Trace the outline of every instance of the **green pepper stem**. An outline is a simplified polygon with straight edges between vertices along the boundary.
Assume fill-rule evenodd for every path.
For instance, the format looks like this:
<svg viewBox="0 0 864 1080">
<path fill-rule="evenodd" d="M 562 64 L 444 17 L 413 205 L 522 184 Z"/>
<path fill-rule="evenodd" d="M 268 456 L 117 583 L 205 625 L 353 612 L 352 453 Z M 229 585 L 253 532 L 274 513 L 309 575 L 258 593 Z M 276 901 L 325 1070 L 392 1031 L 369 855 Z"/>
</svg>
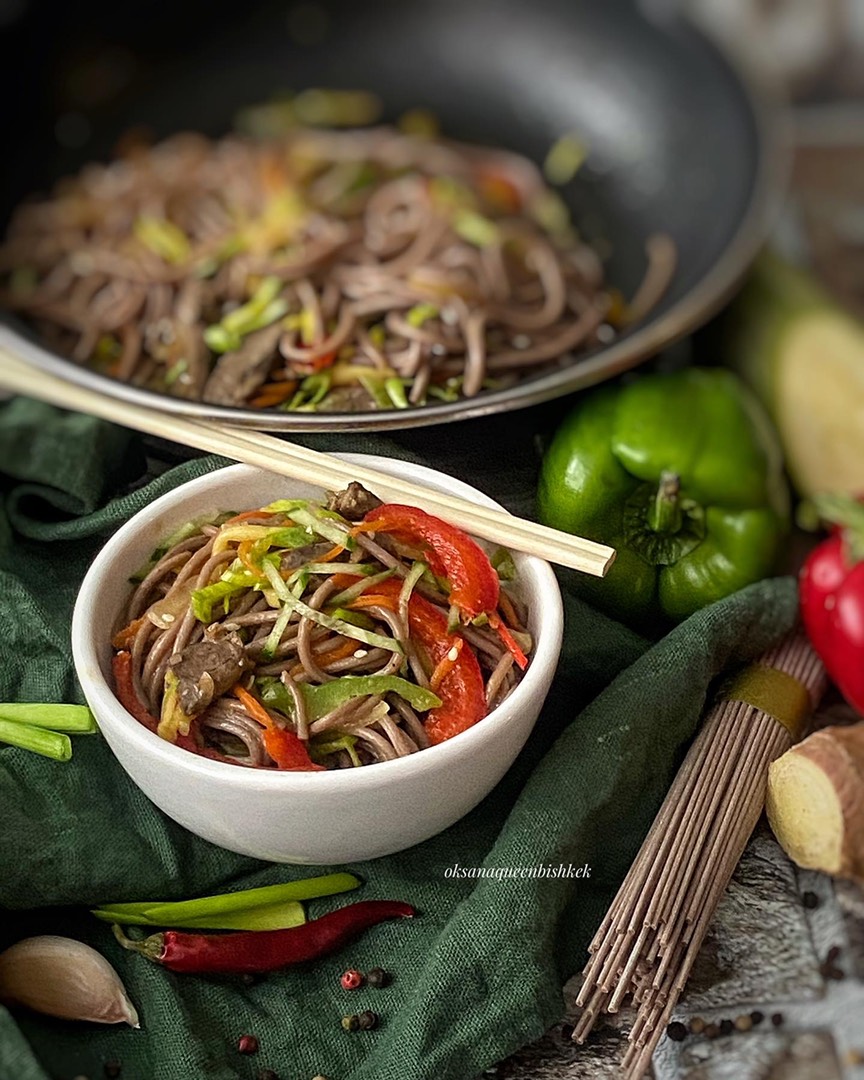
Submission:
<svg viewBox="0 0 864 1080">
<path fill-rule="evenodd" d="M 136 941 L 125 935 L 119 925 L 113 923 L 112 930 L 116 939 L 124 949 L 137 952 L 154 962 L 160 962 L 164 949 L 164 933 L 158 933 L 151 935 L 140 941 Z"/>
<path fill-rule="evenodd" d="M 653 502 L 648 511 L 648 526 L 654 532 L 668 535 L 677 533 L 681 529 L 683 521 L 680 503 L 680 476 L 670 471 L 663 471 L 661 475 L 656 495 Z"/>
</svg>

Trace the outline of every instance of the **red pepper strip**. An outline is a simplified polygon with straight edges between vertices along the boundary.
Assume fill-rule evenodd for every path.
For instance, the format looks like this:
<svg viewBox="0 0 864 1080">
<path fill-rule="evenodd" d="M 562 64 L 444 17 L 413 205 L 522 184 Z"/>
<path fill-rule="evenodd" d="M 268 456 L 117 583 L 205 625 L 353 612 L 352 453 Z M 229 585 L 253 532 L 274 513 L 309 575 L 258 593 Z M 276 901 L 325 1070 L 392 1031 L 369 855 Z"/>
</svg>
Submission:
<svg viewBox="0 0 864 1080">
<path fill-rule="evenodd" d="M 158 722 L 156 718 L 152 717 L 135 692 L 132 674 L 132 656 L 130 651 L 121 651 L 113 656 L 112 663 L 116 696 L 121 705 L 138 721 L 155 733 L 158 727 Z"/>
<path fill-rule="evenodd" d="M 362 530 L 387 532 L 403 542 L 427 547 L 424 556 L 435 574 L 447 578 L 450 585 L 450 599 L 467 621 L 483 613 L 490 613 L 497 610 L 499 594 L 499 578 L 484 550 L 463 531 L 417 508 L 396 504 L 384 504 L 367 513 L 361 524 Z"/>
<path fill-rule="evenodd" d="M 447 619 L 440 610 L 415 591 L 409 599 L 408 617 L 411 636 L 425 651 L 434 668 L 443 661 L 454 646 L 459 650 L 457 658 L 444 676 L 435 691 L 443 705 L 429 711 L 423 723 L 431 744 L 438 744 L 471 727 L 486 715 L 487 709 L 483 676 L 475 653 L 466 641 L 459 647 L 460 637 L 448 633 Z M 363 594 L 367 599 L 374 595 L 383 606 L 396 607 L 403 582 L 397 579 L 388 579 L 373 586 L 369 594 Z"/>
<path fill-rule="evenodd" d="M 232 691 L 249 715 L 264 727 L 263 738 L 265 748 L 280 770 L 295 771 L 324 771 L 324 766 L 317 765 L 311 759 L 304 743 L 294 732 L 280 726 L 272 719 L 264 706 L 250 693 L 238 685 Z"/>
<path fill-rule="evenodd" d="M 509 629 L 501 619 L 497 612 L 489 614 L 489 624 L 498 634 L 502 642 L 511 654 L 520 669 L 525 670 L 528 665 L 528 660 L 518 643 L 513 637 Z"/>
<path fill-rule="evenodd" d="M 121 705 L 139 722 L 153 732 L 157 732 L 158 720 L 151 715 L 136 694 L 132 677 L 132 654 L 128 651 L 122 651 L 115 654 L 112 661 L 116 696 Z M 228 761 L 226 757 L 214 749 L 201 744 L 194 735 L 194 719 L 188 735 L 178 735 L 173 745 L 213 760 Z"/>
<path fill-rule="evenodd" d="M 414 917 L 416 908 L 403 902 L 369 900 L 348 905 L 303 925 L 286 929 L 265 931 L 247 931 L 223 934 L 197 934 L 171 930 L 152 935 L 142 941 L 131 941 L 116 925 L 113 932 L 123 947 L 138 952 L 174 972 L 206 974 L 254 974 L 272 971 L 316 959 L 337 951 L 363 931 L 386 920 Z"/>
</svg>

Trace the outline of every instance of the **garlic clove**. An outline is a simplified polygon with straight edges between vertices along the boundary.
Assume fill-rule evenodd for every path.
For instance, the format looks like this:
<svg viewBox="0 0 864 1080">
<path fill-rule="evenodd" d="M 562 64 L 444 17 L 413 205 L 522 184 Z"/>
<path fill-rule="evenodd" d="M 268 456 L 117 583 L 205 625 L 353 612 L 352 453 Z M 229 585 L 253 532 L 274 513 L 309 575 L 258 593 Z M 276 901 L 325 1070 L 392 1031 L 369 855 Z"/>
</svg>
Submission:
<svg viewBox="0 0 864 1080">
<path fill-rule="evenodd" d="M 115 970 L 101 954 L 82 942 L 61 936 L 46 935 L 23 939 L 0 954 L 0 999 L 3 1003 L 23 1005 L 42 1013 L 60 1018 L 110 1024 L 125 1022 L 136 1028 L 140 1026 L 137 1012 Z"/>
</svg>

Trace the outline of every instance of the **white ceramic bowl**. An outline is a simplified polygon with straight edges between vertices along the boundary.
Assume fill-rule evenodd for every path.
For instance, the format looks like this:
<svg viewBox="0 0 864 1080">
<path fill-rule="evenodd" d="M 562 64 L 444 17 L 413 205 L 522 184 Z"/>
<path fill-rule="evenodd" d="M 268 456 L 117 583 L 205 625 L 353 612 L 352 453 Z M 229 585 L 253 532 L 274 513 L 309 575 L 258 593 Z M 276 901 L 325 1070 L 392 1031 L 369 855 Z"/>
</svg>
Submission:
<svg viewBox="0 0 864 1080">
<path fill-rule="evenodd" d="M 562 639 L 562 603 L 555 576 L 547 563 L 532 557 L 515 557 L 535 645 L 528 670 L 508 699 L 474 727 L 448 741 L 407 757 L 352 770 L 307 774 L 248 769 L 200 757 L 164 741 L 135 720 L 117 701 L 110 682 L 111 635 L 130 592 L 128 579 L 166 535 L 183 522 L 210 512 L 255 508 L 284 497 L 321 497 L 320 489 L 241 464 L 219 470 L 181 486 L 153 502 L 117 532 L 97 556 L 80 589 L 72 622 L 72 646 L 78 678 L 105 739 L 129 776 L 162 811 L 195 834 L 232 851 L 272 861 L 305 864 L 336 864 L 378 857 L 410 847 L 442 831 L 469 812 L 492 790 L 518 755 L 535 722 L 553 678 Z M 476 490 L 442 473 L 404 462 L 365 455 L 344 454 L 340 457 L 490 506 L 497 505 Z"/>
</svg>

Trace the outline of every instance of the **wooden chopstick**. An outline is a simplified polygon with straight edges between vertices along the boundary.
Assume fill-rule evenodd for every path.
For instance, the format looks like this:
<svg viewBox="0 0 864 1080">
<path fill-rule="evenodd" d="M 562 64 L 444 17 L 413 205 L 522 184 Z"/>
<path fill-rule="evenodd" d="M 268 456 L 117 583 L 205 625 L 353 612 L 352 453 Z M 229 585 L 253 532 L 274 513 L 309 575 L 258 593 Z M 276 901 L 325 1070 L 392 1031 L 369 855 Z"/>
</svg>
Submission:
<svg viewBox="0 0 864 1080">
<path fill-rule="evenodd" d="M 153 408 L 117 400 L 94 390 L 70 383 L 23 363 L 5 350 L 0 350 L 0 389 L 34 398 L 60 407 L 82 412 L 150 434 L 334 490 L 356 479 L 387 501 L 399 502 L 423 508 L 484 539 L 598 577 L 604 577 L 616 556 L 613 548 L 492 509 L 362 466 L 343 462 L 339 459 L 257 431 L 165 413 Z"/>
</svg>

